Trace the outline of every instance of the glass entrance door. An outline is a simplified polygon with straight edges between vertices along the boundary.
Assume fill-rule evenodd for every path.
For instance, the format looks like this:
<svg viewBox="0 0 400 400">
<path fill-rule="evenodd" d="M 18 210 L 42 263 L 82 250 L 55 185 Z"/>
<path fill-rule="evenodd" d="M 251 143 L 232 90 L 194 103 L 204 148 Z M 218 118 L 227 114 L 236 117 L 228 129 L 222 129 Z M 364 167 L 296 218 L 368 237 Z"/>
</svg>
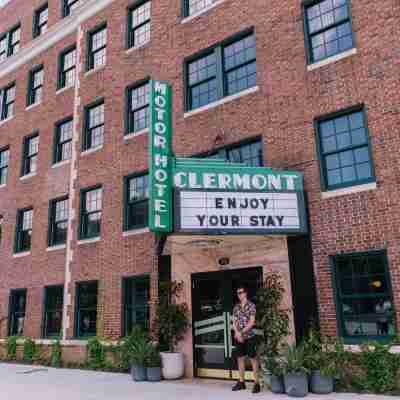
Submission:
<svg viewBox="0 0 400 400">
<path fill-rule="evenodd" d="M 201 377 L 206 377 L 230 379 L 237 379 L 237 365 L 234 356 L 235 343 L 233 338 L 232 319 L 232 310 L 237 301 L 236 291 L 239 285 L 245 284 L 249 291 L 249 299 L 255 303 L 256 292 L 262 280 L 262 267 L 217 272 L 194 274 L 192 278 L 192 286 L 194 357 L 195 375 Z"/>
</svg>

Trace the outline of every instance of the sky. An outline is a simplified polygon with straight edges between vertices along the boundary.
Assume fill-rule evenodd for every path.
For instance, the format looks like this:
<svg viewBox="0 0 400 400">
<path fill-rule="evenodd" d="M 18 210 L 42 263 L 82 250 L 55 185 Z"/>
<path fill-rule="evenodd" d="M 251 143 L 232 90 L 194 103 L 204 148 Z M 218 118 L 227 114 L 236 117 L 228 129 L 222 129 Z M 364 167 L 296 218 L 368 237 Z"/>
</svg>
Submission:
<svg viewBox="0 0 400 400">
<path fill-rule="evenodd" d="M 0 0 L 0 7 L 3 6 L 11 0 Z"/>
</svg>

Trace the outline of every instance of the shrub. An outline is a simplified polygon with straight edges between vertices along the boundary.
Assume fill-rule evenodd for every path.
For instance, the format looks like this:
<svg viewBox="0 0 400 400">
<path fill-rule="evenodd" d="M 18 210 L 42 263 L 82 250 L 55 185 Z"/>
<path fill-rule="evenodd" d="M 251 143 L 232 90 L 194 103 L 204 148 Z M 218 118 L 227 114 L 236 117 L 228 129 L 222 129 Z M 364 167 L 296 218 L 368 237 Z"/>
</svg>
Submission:
<svg viewBox="0 0 400 400">
<path fill-rule="evenodd" d="M 37 354 L 37 347 L 33 339 L 29 338 L 25 338 L 24 340 L 23 351 L 23 360 L 26 362 L 32 363 L 34 360 Z"/>
<path fill-rule="evenodd" d="M 17 343 L 18 337 L 14 336 L 10 336 L 12 337 L 8 337 L 6 341 L 7 359 L 10 360 L 16 360 L 17 347 Z"/>
<path fill-rule="evenodd" d="M 61 343 L 59 339 L 56 339 L 51 346 L 50 365 L 53 367 L 57 368 L 61 367 L 62 363 L 62 350 Z"/>
<path fill-rule="evenodd" d="M 105 351 L 104 347 L 100 341 L 98 337 L 93 337 L 88 340 L 87 355 L 87 368 L 95 370 L 104 368 L 105 362 Z"/>
</svg>

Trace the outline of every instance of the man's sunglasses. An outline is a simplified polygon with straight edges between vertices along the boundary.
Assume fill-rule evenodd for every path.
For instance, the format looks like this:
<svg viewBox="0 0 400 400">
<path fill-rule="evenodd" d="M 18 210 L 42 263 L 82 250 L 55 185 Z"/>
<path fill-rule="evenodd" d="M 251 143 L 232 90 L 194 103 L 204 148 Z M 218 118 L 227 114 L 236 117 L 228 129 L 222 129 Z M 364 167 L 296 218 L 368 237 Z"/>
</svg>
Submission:
<svg viewBox="0 0 400 400">
<path fill-rule="evenodd" d="M 247 293 L 243 290 L 239 290 L 238 289 L 237 294 L 240 295 L 244 293 Z"/>
</svg>

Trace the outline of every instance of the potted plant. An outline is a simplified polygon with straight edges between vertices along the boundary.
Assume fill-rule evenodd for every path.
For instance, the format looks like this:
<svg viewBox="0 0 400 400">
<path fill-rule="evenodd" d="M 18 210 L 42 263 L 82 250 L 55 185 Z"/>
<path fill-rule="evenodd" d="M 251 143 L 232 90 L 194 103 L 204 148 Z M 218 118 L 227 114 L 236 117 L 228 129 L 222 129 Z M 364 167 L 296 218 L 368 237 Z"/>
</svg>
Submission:
<svg viewBox="0 0 400 400">
<path fill-rule="evenodd" d="M 162 368 L 162 374 L 165 379 L 169 380 L 182 378 L 184 374 L 184 358 L 183 353 L 176 351 L 178 343 L 182 340 L 190 325 L 188 317 L 188 308 L 187 304 L 179 301 L 183 288 L 183 283 L 171 282 L 160 284 L 160 295 L 156 313 L 156 325 L 160 342 L 166 351 L 161 352 Z"/>
<path fill-rule="evenodd" d="M 262 367 L 263 369 L 269 376 L 268 382 L 271 389 L 271 392 L 277 394 L 281 394 L 285 393 L 283 374 L 283 370 L 282 359 L 278 357 L 263 356 L 261 359 Z"/>
<path fill-rule="evenodd" d="M 306 367 L 304 347 L 300 346 L 288 346 L 286 357 L 283 363 L 285 391 L 290 397 L 305 397 L 308 393 L 308 377 L 309 371 Z"/>
<path fill-rule="evenodd" d="M 161 381 L 161 358 L 159 350 L 154 346 L 152 345 L 147 358 L 146 363 L 147 371 L 147 375 L 148 381 L 153 382 L 157 382 Z"/>
</svg>

